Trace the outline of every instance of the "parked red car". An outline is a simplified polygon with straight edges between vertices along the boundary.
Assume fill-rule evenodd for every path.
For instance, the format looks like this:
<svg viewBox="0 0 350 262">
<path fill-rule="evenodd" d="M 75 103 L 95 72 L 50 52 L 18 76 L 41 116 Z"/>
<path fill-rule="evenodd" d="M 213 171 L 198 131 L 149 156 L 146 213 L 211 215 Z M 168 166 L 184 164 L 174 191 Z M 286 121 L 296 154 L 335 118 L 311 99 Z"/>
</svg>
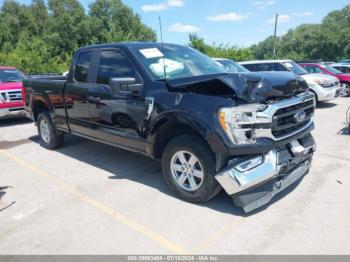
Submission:
<svg viewBox="0 0 350 262">
<path fill-rule="evenodd" d="M 24 103 L 23 98 L 25 97 L 24 90 L 22 83 L 25 77 L 23 73 L 14 67 L 0 66 L 0 118 L 5 118 L 11 116 L 18 116 L 25 115 L 24 108 Z"/>
<path fill-rule="evenodd" d="M 300 63 L 300 65 L 310 73 L 321 73 L 331 75 L 338 78 L 340 81 L 342 89 L 343 96 L 348 96 L 350 93 L 350 74 L 346 74 L 327 64 L 311 63 Z"/>
</svg>

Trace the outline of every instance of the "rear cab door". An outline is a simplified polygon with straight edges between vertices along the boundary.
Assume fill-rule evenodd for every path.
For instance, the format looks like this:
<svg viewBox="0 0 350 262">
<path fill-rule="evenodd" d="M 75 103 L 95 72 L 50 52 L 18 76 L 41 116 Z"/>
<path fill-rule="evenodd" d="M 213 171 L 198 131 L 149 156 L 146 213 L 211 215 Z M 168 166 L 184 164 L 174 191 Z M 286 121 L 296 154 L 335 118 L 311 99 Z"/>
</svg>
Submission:
<svg viewBox="0 0 350 262">
<path fill-rule="evenodd" d="M 98 55 L 98 49 L 82 49 L 76 53 L 68 79 L 64 91 L 64 96 L 66 112 L 70 129 L 72 133 L 74 133 L 85 136 L 91 136 L 91 126 L 89 107 L 89 89 L 94 86 L 93 79 L 95 72 L 93 64 L 96 64 L 96 60 Z"/>
</svg>

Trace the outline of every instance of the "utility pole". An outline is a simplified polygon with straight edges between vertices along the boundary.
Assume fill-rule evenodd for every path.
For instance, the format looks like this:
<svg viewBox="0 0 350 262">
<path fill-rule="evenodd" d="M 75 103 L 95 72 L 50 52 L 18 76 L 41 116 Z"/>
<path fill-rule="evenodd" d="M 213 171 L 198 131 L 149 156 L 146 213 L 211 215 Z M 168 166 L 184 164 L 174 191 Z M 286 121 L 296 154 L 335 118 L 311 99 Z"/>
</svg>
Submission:
<svg viewBox="0 0 350 262">
<path fill-rule="evenodd" d="M 277 35 L 276 37 L 277 32 L 278 18 L 278 16 L 280 15 L 276 14 L 275 19 L 274 35 L 273 44 L 273 60 L 275 60 L 276 56 L 276 39 Z"/>
</svg>

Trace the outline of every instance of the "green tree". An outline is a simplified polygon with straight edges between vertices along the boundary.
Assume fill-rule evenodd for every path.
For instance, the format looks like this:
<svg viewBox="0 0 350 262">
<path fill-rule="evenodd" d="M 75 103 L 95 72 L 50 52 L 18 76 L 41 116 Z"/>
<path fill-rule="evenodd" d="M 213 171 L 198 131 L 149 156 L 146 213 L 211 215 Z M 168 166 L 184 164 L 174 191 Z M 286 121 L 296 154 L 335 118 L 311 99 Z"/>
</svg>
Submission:
<svg viewBox="0 0 350 262">
<path fill-rule="evenodd" d="M 296 28 L 287 32 L 288 33 L 277 38 L 277 57 L 297 60 L 310 59 L 320 59 L 334 61 L 350 57 L 350 5 L 347 5 L 341 10 L 330 12 L 323 20 L 321 24 L 303 24 Z M 271 36 L 251 47 L 254 55 L 257 59 L 265 59 L 272 58 L 273 41 L 273 37 Z"/>
<path fill-rule="evenodd" d="M 199 37 L 195 34 L 190 34 L 189 39 L 189 45 L 194 48 L 211 57 L 222 58 L 226 58 L 235 60 L 240 61 L 244 60 L 248 60 L 252 58 L 252 53 L 250 48 L 239 48 L 236 46 L 231 46 L 222 44 L 218 45 L 214 43 L 211 45 L 205 43 L 204 39 Z"/>
<path fill-rule="evenodd" d="M 14 0 L 5 0 L 0 7 L 0 64 L 14 65 L 27 72 L 31 73 L 62 72 L 67 70 L 73 53 L 79 47 L 100 42 L 131 41 L 156 41 L 156 35 L 154 31 L 142 23 L 140 16 L 136 14 L 120 0 L 97 0 L 90 4 L 90 9 L 87 13 L 78 0 L 32 0 L 30 5 L 20 4 Z"/>
<path fill-rule="evenodd" d="M 121 0 L 98 0 L 90 5 L 90 10 L 89 14 L 91 18 L 90 24 L 92 24 L 93 34 L 98 42 L 132 41 L 156 41 L 156 36 L 155 32 L 145 25 L 143 24 L 139 15 L 133 13 L 132 9 L 123 4 Z"/>
</svg>

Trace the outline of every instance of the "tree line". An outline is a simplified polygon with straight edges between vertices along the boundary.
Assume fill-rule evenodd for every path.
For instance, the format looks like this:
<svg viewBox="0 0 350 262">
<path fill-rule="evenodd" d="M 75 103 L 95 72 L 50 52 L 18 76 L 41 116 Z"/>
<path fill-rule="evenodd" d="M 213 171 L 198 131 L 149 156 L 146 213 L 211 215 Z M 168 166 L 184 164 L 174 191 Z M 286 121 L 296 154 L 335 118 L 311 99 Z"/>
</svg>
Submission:
<svg viewBox="0 0 350 262">
<path fill-rule="evenodd" d="M 62 72 L 68 69 L 72 54 L 77 48 L 91 44 L 106 42 L 137 41 L 156 41 L 156 33 L 142 22 L 140 16 L 136 14 L 120 0 L 97 0 L 90 3 L 89 10 L 85 10 L 78 0 L 34 0 L 28 5 L 21 4 L 13 0 L 4 0 L 0 10 L 0 64 L 14 65 L 28 73 L 55 72 Z"/>
<path fill-rule="evenodd" d="M 120 0 L 96 0 L 91 3 L 86 11 L 78 0 L 32 0 L 31 4 L 25 5 L 12 0 L 5 0 L 0 8 L 0 64 L 16 66 L 28 73 L 62 72 L 68 70 L 72 54 L 77 48 L 91 44 L 107 42 L 136 41 L 157 41 L 156 32 L 142 22 L 141 17 Z M 320 24 L 305 24 L 290 30 L 284 35 L 277 37 L 277 58 L 298 60 L 313 59 L 321 59 L 329 61 L 335 61 L 346 58 L 350 58 L 350 5 L 346 5 L 343 9 L 331 12 L 324 18 Z M 192 33 L 189 37 L 189 45 L 212 57 L 220 57 L 233 59 L 239 61 L 254 59 L 272 59 L 273 35 L 256 44 L 245 48 L 222 44 L 211 44 L 205 43 L 204 39 Z"/>
<path fill-rule="evenodd" d="M 350 59 L 350 5 L 346 5 L 343 9 L 331 12 L 324 18 L 320 24 L 303 24 L 296 28 L 289 30 L 286 34 L 277 37 L 276 42 L 277 49 L 276 57 L 280 59 L 305 60 L 320 59 L 326 61 L 338 61 L 344 59 Z M 234 46 L 209 44 L 205 44 L 203 39 L 195 35 L 190 35 L 190 45 L 211 56 L 228 58 L 240 61 L 254 59 L 273 59 L 273 35 L 260 42 L 248 48 L 238 48 Z"/>
</svg>

